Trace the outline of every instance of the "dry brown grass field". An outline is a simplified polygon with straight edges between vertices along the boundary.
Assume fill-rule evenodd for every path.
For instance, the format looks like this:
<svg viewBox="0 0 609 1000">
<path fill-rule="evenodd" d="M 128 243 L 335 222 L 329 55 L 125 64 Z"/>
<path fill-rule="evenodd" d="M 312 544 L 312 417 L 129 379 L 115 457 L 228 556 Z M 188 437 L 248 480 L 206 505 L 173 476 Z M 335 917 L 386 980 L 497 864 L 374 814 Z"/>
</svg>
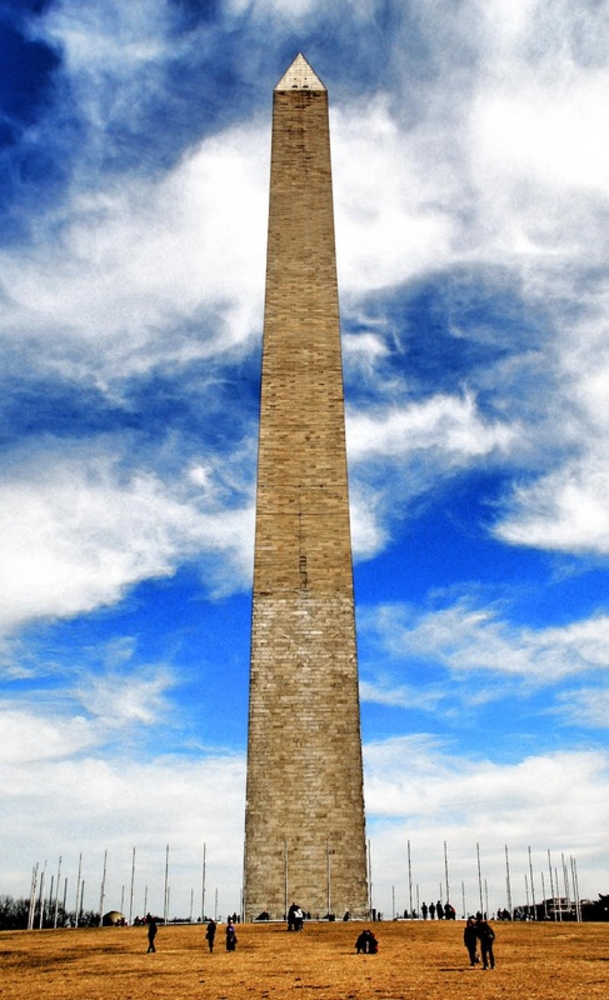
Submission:
<svg viewBox="0 0 609 1000">
<path fill-rule="evenodd" d="M 495 998 L 502 1000 L 570 1000 L 574 998 L 606 998 L 609 994 L 609 924 L 496 924 L 495 972 L 469 968 L 462 940 L 463 922 L 384 922 L 374 925 L 381 946 L 377 955 L 356 955 L 353 942 L 364 924 L 308 924 L 302 933 L 288 934 L 283 925 L 243 925 L 239 927 L 236 953 L 224 951 L 223 926 L 219 926 L 214 955 L 208 954 L 202 926 L 159 927 L 156 954 L 147 954 L 146 928 L 111 928 L 0 933 L 0 997 L 4 1000 L 89 1000 L 116 998 L 120 1000 L 186 1000 L 195 997 L 204 1000 L 282 1000 L 369 1000 Z"/>
</svg>

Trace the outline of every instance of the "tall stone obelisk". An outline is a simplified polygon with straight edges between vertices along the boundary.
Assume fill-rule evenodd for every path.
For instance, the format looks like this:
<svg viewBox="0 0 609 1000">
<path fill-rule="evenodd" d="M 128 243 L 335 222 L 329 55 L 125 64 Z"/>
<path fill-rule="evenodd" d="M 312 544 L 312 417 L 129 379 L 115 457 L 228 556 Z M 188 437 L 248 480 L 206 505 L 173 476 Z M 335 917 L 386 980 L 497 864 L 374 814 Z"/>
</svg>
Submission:
<svg viewBox="0 0 609 1000">
<path fill-rule="evenodd" d="M 272 918 L 283 917 L 292 900 L 316 917 L 330 912 L 365 915 L 368 905 L 361 744 L 345 435 L 343 387 L 334 231 L 327 90 L 300 54 L 275 88 L 274 99 L 259 446 L 251 659 L 244 887 L 244 915 L 249 920 L 266 910 Z"/>
</svg>

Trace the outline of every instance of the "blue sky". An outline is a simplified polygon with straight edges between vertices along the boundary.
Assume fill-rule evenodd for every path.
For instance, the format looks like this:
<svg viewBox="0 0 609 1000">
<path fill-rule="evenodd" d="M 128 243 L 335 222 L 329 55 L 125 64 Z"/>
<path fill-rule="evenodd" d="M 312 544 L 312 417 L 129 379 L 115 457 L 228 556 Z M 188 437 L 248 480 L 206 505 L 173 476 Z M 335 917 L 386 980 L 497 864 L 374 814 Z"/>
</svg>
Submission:
<svg viewBox="0 0 609 1000">
<path fill-rule="evenodd" d="M 188 914 L 191 888 L 199 899 L 202 847 L 206 845 L 208 894 L 218 889 L 220 914 L 240 906 L 254 497 L 272 89 L 299 50 L 329 88 L 344 358 L 368 827 L 377 908 L 408 905 L 407 843 L 420 900 L 438 898 L 447 842 L 452 898 L 478 906 L 477 842 L 491 909 L 505 905 L 505 844 L 509 848 L 513 898 L 523 903 L 530 846 L 536 899 L 549 879 L 547 855 L 577 859 L 582 896 L 607 892 L 609 591 L 609 286 L 607 264 L 609 169 L 609 3 L 604 0 L 437 0 L 355 0 L 334 5 L 308 0 L 179 0 L 5 0 L 0 13 L 0 343 L 2 380 L 0 494 L 2 792 L 0 891 L 26 895 L 34 862 L 55 873 L 59 854 L 72 898 L 81 850 L 88 906 L 97 906 L 104 850 L 108 850 L 107 905 L 118 905 L 136 846 L 135 913 L 149 885 L 149 906 L 161 912 L 166 844 L 170 845 L 171 911 Z"/>
</svg>

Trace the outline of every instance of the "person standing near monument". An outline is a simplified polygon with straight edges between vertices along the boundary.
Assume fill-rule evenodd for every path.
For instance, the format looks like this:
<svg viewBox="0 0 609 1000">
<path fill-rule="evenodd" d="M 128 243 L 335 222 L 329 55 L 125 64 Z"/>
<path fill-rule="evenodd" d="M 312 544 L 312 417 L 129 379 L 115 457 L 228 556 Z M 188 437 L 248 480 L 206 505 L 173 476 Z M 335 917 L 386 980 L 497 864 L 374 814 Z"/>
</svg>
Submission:
<svg viewBox="0 0 609 1000">
<path fill-rule="evenodd" d="M 215 937 L 217 926 L 216 922 L 212 918 L 208 923 L 206 932 L 205 937 L 208 943 L 210 953 L 213 953 Z"/>
<path fill-rule="evenodd" d="M 230 918 L 226 928 L 225 936 L 226 934 L 226 950 L 230 952 L 235 951 L 237 942 L 236 932 L 232 920 Z"/>
<path fill-rule="evenodd" d="M 158 927 L 155 918 L 148 914 L 145 922 L 148 924 L 148 946 L 147 953 L 156 953 L 155 940 L 158 931 Z"/>
<path fill-rule="evenodd" d="M 495 939 L 495 934 L 489 923 L 483 919 L 482 914 L 478 912 L 476 923 L 476 930 L 477 936 L 480 941 L 481 955 L 484 970 L 495 969 L 495 962 L 493 948 L 493 943 Z"/>
<path fill-rule="evenodd" d="M 467 920 L 463 935 L 464 944 L 468 951 L 470 962 L 470 966 L 473 967 L 478 963 L 477 949 L 478 937 L 476 926 L 474 919 L 470 916 Z"/>
</svg>

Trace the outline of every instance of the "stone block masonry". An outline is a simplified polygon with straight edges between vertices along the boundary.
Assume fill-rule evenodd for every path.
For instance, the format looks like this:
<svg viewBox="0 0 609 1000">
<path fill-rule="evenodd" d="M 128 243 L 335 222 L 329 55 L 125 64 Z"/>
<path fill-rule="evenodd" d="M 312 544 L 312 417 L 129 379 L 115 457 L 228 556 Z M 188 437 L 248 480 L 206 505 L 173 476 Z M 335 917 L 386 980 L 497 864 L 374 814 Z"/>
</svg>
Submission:
<svg viewBox="0 0 609 1000">
<path fill-rule="evenodd" d="M 338 297 L 336 269 L 327 91 L 302 56 L 298 56 L 274 91 L 270 197 L 262 374 L 252 625 L 244 887 L 244 915 L 249 921 L 265 910 L 274 918 L 283 917 L 292 900 L 316 917 L 330 911 L 364 916 L 368 907 L 361 744 Z"/>
</svg>

